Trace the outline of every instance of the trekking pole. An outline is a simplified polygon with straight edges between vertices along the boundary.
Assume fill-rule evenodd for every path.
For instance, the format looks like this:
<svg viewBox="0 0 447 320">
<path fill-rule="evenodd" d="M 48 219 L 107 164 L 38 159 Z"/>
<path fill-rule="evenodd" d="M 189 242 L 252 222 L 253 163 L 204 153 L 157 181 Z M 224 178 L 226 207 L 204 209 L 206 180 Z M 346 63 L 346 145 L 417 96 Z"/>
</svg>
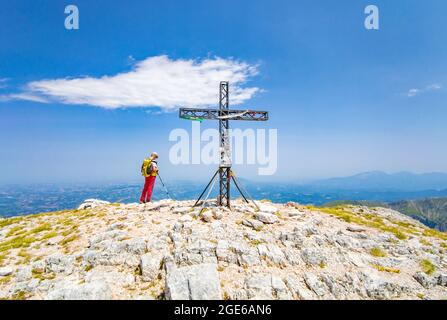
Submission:
<svg viewBox="0 0 447 320">
<path fill-rule="evenodd" d="M 158 172 L 157 173 L 158 178 L 159 176 L 160 181 L 162 184 L 168 196 L 169 197 L 173 200 L 175 200 L 169 193 L 169 192 L 162 179 Z"/>
</svg>

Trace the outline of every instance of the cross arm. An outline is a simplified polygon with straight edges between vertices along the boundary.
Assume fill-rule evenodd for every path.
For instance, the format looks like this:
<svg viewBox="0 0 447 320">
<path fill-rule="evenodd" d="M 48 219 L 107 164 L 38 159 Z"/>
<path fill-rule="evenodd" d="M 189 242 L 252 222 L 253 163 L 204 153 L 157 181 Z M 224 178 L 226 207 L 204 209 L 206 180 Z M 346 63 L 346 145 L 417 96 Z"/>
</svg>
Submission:
<svg viewBox="0 0 447 320">
<path fill-rule="evenodd" d="M 183 119 L 196 120 L 221 120 L 225 119 L 232 120 L 259 121 L 268 121 L 268 111 L 242 110 L 228 110 L 216 109 L 194 108 L 179 108 L 179 117 Z"/>
</svg>

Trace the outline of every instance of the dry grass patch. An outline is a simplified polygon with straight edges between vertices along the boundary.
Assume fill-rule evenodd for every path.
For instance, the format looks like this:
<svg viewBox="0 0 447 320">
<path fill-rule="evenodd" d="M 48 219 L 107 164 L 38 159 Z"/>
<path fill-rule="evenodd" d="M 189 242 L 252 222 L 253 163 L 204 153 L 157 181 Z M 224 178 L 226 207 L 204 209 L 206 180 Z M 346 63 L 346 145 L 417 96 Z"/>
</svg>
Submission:
<svg viewBox="0 0 447 320">
<path fill-rule="evenodd" d="M 41 223 L 40 225 L 33 229 L 29 231 L 29 234 L 35 234 L 40 233 L 44 231 L 48 231 L 52 230 L 52 228 L 50 224 L 46 222 L 45 223 Z"/>
<path fill-rule="evenodd" d="M 4 261 L 8 255 L 8 252 L 4 252 L 6 253 L 0 254 L 0 266 L 3 266 Z"/>
<path fill-rule="evenodd" d="M 58 233 L 54 231 L 51 231 L 46 233 L 41 237 L 40 241 L 41 240 L 47 240 L 54 237 L 58 236 Z"/>
<path fill-rule="evenodd" d="M 24 259 L 20 262 L 23 264 L 25 264 L 29 263 L 32 257 L 31 253 L 30 255 L 26 250 L 21 249 L 17 254 L 17 256 L 21 257 Z"/>
<path fill-rule="evenodd" d="M 0 242 L 0 252 L 3 252 L 11 249 L 24 248 L 28 247 L 37 240 L 34 236 L 29 236 L 25 235 L 23 236 L 18 236 L 11 239 L 5 240 L 7 241 Z"/>
<path fill-rule="evenodd" d="M 393 223 L 399 226 L 406 228 L 413 229 L 413 228 L 417 228 L 417 226 L 412 223 L 398 220 L 389 220 Z"/>
<path fill-rule="evenodd" d="M 10 282 L 12 278 L 12 275 L 8 275 L 8 276 L 1 277 L 0 280 L 0 285 L 6 284 Z"/>
<path fill-rule="evenodd" d="M 69 226 L 73 225 L 74 222 L 73 221 L 71 217 L 63 217 L 65 218 L 61 218 L 56 221 L 56 224 L 62 226 Z"/>
<path fill-rule="evenodd" d="M 381 249 L 377 247 L 375 247 L 370 250 L 370 254 L 375 257 L 384 257 L 386 256 L 386 252 L 385 252 Z"/>
<path fill-rule="evenodd" d="M 401 226 L 387 224 L 383 219 L 373 214 L 367 213 L 356 213 L 349 211 L 347 207 L 340 206 L 330 207 L 324 207 L 320 208 L 309 206 L 308 209 L 322 212 L 336 217 L 348 223 L 352 223 L 377 229 L 384 232 L 392 233 L 397 238 L 401 240 L 407 239 L 407 235 L 406 232 L 413 233 L 413 231 Z"/>
<path fill-rule="evenodd" d="M 435 229 L 431 229 L 427 228 L 423 230 L 423 235 L 429 237 L 438 238 L 438 239 L 446 241 L 447 239 L 447 233 L 439 231 Z"/>
<path fill-rule="evenodd" d="M 11 297 L 11 300 L 25 300 L 27 299 L 29 295 L 25 292 L 24 291 L 20 291 L 16 293 Z"/>
<path fill-rule="evenodd" d="M 398 269 L 387 267 L 377 264 L 373 264 L 373 267 L 379 271 L 382 272 L 394 273 L 399 274 L 400 272 L 400 270 Z"/>
<path fill-rule="evenodd" d="M 427 274 L 427 275 L 431 275 L 436 271 L 436 267 L 431 261 L 427 259 L 424 259 L 420 261 L 420 266 L 423 272 Z"/>
<path fill-rule="evenodd" d="M 76 226 L 74 226 L 68 229 L 66 229 L 63 231 L 61 233 L 62 236 L 66 237 L 72 234 L 77 232 L 78 231 L 78 227 Z"/>
<path fill-rule="evenodd" d="M 77 239 L 78 239 L 78 235 L 76 234 L 74 235 L 72 235 L 68 237 L 66 237 L 59 242 L 59 245 L 64 246 L 69 243 Z"/>
<path fill-rule="evenodd" d="M 13 217 L 15 218 L 10 218 L 0 219 L 0 228 L 2 228 L 10 225 L 13 224 L 20 222 L 22 219 L 23 221 L 23 217 Z"/>
<path fill-rule="evenodd" d="M 32 277 L 36 279 L 43 280 L 51 280 L 55 278 L 56 277 L 55 273 L 44 273 L 42 270 L 34 269 L 32 271 Z"/>
<path fill-rule="evenodd" d="M 8 234 L 7 232 L 6 237 L 10 237 L 16 235 L 18 235 L 18 233 L 25 232 L 27 231 L 23 231 L 24 227 L 21 225 L 16 225 L 9 229 Z"/>
<path fill-rule="evenodd" d="M 263 243 L 263 241 L 256 239 L 252 240 L 251 239 L 250 244 L 253 246 L 257 246 Z"/>
</svg>

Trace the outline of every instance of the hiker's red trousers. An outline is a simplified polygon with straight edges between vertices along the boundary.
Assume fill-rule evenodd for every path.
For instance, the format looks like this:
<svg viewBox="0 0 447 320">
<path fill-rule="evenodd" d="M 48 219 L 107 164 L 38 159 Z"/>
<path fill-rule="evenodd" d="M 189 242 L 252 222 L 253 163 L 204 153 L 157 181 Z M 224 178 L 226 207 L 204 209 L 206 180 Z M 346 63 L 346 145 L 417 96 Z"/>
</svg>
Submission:
<svg viewBox="0 0 447 320">
<path fill-rule="evenodd" d="M 140 198 L 140 202 L 150 202 L 153 190 L 154 184 L 155 184 L 156 176 L 149 176 L 145 178 L 145 182 L 143 190 Z"/>
</svg>

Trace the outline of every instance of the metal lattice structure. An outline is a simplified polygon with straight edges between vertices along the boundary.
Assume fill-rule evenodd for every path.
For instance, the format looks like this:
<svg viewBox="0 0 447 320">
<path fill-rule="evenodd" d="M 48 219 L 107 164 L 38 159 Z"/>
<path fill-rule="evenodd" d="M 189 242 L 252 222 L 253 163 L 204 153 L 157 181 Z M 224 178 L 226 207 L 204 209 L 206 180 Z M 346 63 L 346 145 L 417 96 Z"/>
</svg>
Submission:
<svg viewBox="0 0 447 320">
<path fill-rule="evenodd" d="M 257 121 L 264 121 L 268 120 L 268 111 L 242 110 L 231 110 L 221 111 L 217 109 L 208 109 L 186 108 L 181 108 L 179 111 L 180 118 L 192 120 L 219 120 L 219 118 L 226 117 L 232 120 Z M 225 116 L 221 116 L 221 114 L 225 114 Z"/>
<path fill-rule="evenodd" d="M 229 121 L 227 117 L 226 119 L 219 119 L 220 154 L 219 175 L 219 179 L 220 183 L 219 188 L 219 196 L 217 201 L 219 206 L 226 205 L 229 209 L 230 205 L 230 193 L 231 171 L 231 147 L 229 137 Z M 229 109 L 229 86 L 228 82 L 221 82 L 219 92 L 219 103 L 220 117 L 225 116 Z"/>
<path fill-rule="evenodd" d="M 219 168 L 214 175 L 200 196 L 195 205 L 197 205 L 207 190 L 214 180 L 218 173 L 219 176 L 219 195 L 216 203 L 221 206 L 231 207 L 230 198 L 230 188 L 232 179 L 244 199 L 248 202 L 246 197 L 240 188 L 231 169 L 231 148 L 229 132 L 229 120 L 259 121 L 268 121 L 268 111 L 242 110 L 229 110 L 229 83 L 226 81 L 221 81 L 219 87 L 219 109 L 189 108 L 180 108 L 179 113 L 179 117 L 183 119 L 200 121 L 207 120 L 219 120 L 220 155 Z"/>
</svg>

